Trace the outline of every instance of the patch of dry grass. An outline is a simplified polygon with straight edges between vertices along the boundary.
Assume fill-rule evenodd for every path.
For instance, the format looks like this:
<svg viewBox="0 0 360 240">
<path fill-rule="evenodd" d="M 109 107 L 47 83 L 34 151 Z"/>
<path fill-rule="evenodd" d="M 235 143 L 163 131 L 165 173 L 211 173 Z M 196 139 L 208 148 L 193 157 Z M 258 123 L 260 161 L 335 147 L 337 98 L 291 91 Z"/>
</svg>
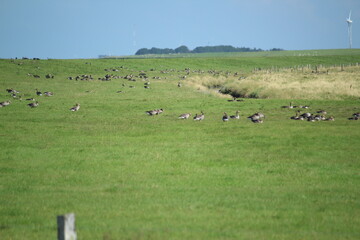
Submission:
<svg viewBox="0 0 360 240">
<path fill-rule="evenodd" d="M 255 94 L 261 98 L 302 99 L 334 99 L 355 98 L 360 97 L 360 67 L 354 66 L 341 69 L 340 67 L 326 68 L 314 70 L 308 69 L 303 69 L 298 71 L 287 69 L 274 72 L 268 71 L 261 71 L 253 73 L 246 78 L 240 79 L 236 77 L 215 76 L 209 75 L 191 77 L 188 84 L 192 85 L 202 91 L 213 91 L 222 88 L 230 89 L 233 91 L 239 92 L 246 97 L 250 97 Z"/>
</svg>

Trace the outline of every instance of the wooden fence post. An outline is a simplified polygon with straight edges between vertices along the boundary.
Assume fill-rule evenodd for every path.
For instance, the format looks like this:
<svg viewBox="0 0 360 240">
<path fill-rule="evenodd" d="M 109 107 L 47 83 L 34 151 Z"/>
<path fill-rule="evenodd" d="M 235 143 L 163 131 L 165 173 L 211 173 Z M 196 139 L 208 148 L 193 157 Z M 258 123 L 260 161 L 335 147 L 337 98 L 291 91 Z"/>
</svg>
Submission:
<svg viewBox="0 0 360 240">
<path fill-rule="evenodd" d="M 77 239 L 77 235 L 75 229 L 75 215 L 74 213 L 70 213 L 68 214 L 57 216 L 58 234 L 58 240 L 75 240 Z"/>
</svg>

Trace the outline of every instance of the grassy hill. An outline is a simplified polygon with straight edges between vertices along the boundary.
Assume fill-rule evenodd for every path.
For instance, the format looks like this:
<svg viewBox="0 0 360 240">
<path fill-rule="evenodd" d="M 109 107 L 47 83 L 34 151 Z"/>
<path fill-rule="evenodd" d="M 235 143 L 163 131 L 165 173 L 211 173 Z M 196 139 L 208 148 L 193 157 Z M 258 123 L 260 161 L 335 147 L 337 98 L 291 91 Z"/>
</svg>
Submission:
<svg viewBox="0 0 360 240">
<path fill-rule="evenodd" d="M 274 79 L 307 76 L 315 82 L 326 73 L 314 74 L 312 68 L 292 72 L 291 67 L 302 65 L 321 66 L 331 71 L 326 81 L 336 81 L 346 76 L 343 81 L 353 81 L 352 90 L 358 91 L 358 70 L 359 54 L 347 54 L 339 50 L 327 56 L 271 56 L 150 59 L 24 60 L 0 60 L 0 102 L 10 100 L 11 104 L 0 109 L 0 141 L 2 148 L 0 155 L 0 239 L 56 239 L 56 215 L 72 212 L 76 213 L 76 226 L 79 239 L 316 239 L 358 239 L 360 235 L 360 175 L 360 122 L 347 120 L 355 112 L 360 112 L 359 95 L 332 98 L 327 96 L 317 98 L 305 97 L 293 99 L 295 105 L 309 105 L 312 113 L 324 108 L 336 121 L 309 122 L 290 120 L 297 110 L 280 108 L 289 104 L 289 97 L 282 94 L 266 99 L 245 98 L 238 102 L 229 102 L 230 96 L 217 94 L 214 80 L 226 86 L 242 76 L 247 80 L 260 81 L 264 75 L 270 74 Z M 202 121 L 178 120 L 180 114 L 190 112 L 193 116 L 203 110 L 206 118 Z M 254 124 L 245 117 L 260 111 L 266 115 L 263 124 Z M 223 112 L 233 114 L 240 110 L 240 120 L 222 121 Z M 34 90 L 55 92 L 53 97 L 37 96 Z M 27 99 L 32 97 L 39 101 L 38 108 L 29 108 Z M 21 98 L 13 98 L 6 92 L 8 88 L 17 89 Z M 161 115 L 149 116 L 144 111 L 164 108 Z M 91 76 L 93 80 L 68 80 L 79 75 Z M 148 76 L 150 89 L 145 89 L 141 74 Z M 68 110 L 77 103 L 81 104 L 80 111 L 74 112 Z M 98 80 L 107 74 L 112 75 L 111 81 Z M 136 82 L 121 78 L 130 75 Z M 45 78 L 45 74 L 52 74 L 55 78 Z M 341 71 L 341 64 L 348 66 Z M 184 68 L 190 68 L 189 75 Z M 182 87 L 176 86 L 180 80 Z"/>
</svg>

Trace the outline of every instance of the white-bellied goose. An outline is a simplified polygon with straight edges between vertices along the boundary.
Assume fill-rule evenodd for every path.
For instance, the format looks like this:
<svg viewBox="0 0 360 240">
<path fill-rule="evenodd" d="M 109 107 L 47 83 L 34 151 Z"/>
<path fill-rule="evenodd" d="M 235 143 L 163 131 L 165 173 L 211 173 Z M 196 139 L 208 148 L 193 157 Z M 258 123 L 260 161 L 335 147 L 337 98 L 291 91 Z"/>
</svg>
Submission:
<svg viewBox="0 0 360 240">
<path fill-rule="evenodd" d="M 240 119 L 239 110 L 238 112 L 237 110 L 235 115 L 231 115 L 230 118 L 233 119 Z"/>
<path fill-rule="evenodd" d="M 191 115 L 191 113 L 185 113 L 183 114 L 182 114 L 177 118 L 182 119 L 188 119 Z"/>
<path fill-rule="evenodd" d="M 80 104 L 76 103 L 77 104 L 73 107 L 69 109 L 74 112 L 74 111 L 78 111 L 80 108 Z"/>
</svg>

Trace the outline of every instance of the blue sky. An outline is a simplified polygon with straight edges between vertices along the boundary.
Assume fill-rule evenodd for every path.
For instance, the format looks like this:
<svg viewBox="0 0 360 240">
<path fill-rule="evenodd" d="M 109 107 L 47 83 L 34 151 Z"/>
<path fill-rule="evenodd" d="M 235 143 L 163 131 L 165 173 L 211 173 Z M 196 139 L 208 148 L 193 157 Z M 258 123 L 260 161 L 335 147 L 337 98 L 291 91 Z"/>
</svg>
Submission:
<svg viewBox="0 0 360 240">
<path fill-rule="evenodd" d="M 192 49 L 198 46 L 217 45 L 232 45 L 236 47 L 246 47 L 268 49 L 276 47 L 290 50 L 348 48 L 348 40 L 346 19 L 351 9 L 353 24 L 353 48 L 360 48 L 360 0 L 128 0 L 0 0 L 0 58 L 30 57 L 51 58 L 96 58 L 100 55 L 133 55 L 138 49 L 155 47 L 164 48 L 175 48 L 181 45 L 185 45 Z"/>
</svg>

